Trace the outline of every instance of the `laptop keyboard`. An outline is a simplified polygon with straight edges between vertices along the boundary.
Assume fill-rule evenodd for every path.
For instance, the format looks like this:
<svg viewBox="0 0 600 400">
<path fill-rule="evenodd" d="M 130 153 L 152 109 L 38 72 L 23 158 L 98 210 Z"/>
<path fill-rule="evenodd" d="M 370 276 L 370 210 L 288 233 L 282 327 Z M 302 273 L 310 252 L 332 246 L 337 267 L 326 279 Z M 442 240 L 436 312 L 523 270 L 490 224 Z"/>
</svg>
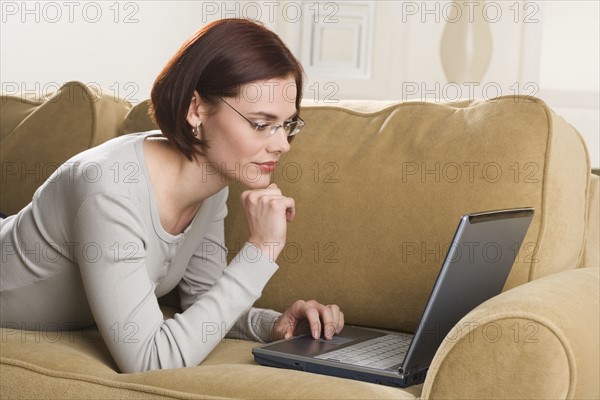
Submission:
<svg viewBox="0 0 600 400">
<path fill-rule="evenodd" d="M 379 369 L 386 369 L 402 362 L 410 344 L 413 336 L 408 334 L 394 335 L 389 334 L 352 345 L 341 349 L 335 350 L 315 356 L 315 358 L 333 361 L 360 366 Z"/>
</svg>

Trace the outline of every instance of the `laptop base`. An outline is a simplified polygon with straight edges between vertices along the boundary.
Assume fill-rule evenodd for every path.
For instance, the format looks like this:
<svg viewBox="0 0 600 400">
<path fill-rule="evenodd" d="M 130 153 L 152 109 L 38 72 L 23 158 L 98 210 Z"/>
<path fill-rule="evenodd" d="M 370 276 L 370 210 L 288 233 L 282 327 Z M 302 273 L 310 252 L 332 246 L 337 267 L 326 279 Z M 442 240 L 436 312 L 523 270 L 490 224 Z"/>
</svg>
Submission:
<svg viewBox="0 0 600 400">
<path fill-rule="evenodd" d="M 279 368 L 289 369 L 338 377 L 385 385 L 388 386 L 404 388 L 423 383 L 426 376 L 427 369 L 422 370 L 407 376 L 402 377 L 399 373 L 395 378 L 392 374 L 386 375 L 382 375 L 376 372 L 372 373 L 328 365 L 326 366 L 300 360 L 294 360 L 273 355 L 266 357 L 255 353 L 254 356 L 256 362 L 261 365 Z"/>
</svg>

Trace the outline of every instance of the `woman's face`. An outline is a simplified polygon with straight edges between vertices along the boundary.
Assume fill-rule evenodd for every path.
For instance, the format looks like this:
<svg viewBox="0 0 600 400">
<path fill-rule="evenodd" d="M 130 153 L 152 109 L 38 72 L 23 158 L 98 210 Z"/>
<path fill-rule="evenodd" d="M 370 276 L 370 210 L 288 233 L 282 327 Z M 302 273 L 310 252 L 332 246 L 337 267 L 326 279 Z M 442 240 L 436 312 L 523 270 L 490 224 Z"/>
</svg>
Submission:
<svg viewBox="0 0 600 400">
<path fill-rule="evenodd" d="M 202 127 L 203 137 L 208 140 L 209 147 L 203 161 L 209 163 L 204 170 L 208 179 L 213 179 L 208 173 L 213 174 L 227 184 L 236 181 L 250 188 L 263 188 L 269 185 L 272 173 L 282 155 L 290 150 L 286 132 L 280 127 L 273 135 L 269 137 L 270 127 L 263 130 L 257 130 L 244 117 L 250 121 L 262 125 L 280 125 L 297 115 L 296 104 L 297 89 L 293 77 L 287 77 L 255 82 L 242 86 L 238 96 L 224 98 L 214 107 L 213 111 L 202 119 Z"/>
</svg>

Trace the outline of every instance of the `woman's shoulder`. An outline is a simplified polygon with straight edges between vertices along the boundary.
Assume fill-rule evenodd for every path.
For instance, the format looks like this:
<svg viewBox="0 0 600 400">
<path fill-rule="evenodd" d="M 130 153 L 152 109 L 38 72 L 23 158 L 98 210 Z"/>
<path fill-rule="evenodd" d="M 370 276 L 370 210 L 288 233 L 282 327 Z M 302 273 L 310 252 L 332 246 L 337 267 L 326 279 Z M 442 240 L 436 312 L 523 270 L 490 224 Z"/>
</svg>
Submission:
<svg viewBox="0 0 600 400">
<path fill-rule="evenodd" d="M 146 131 L 148 132 L 131 133 L 113 138 L 99 145 L 86 150 L 72 157 L 66 162 L 82 162 L 103 164 L 107 164 L 111 165 L 111 162 L 119 161 L 121 158 L 125 161 L 142 161 L 137 158 L 143 159 L 143 143 L 146 138 L 155 136 L 159 138 L 163 134 L 158 130 Z"/>
<path fill-rule="evenodd" d="M 99 193 L 111 193 L 127 195 L 134 191 L 147 191 L 146 167 L 143 160 L 143 141 L 147 136 L 160 135 L 160 131 L 151 131 L 120 136 L 95 147 L 91 148 L 72 157 L 57 168 L 35 194 L 39 196 L 45 192 L 52 192 L 61 191 L 80 199 Z"/>
</svg>

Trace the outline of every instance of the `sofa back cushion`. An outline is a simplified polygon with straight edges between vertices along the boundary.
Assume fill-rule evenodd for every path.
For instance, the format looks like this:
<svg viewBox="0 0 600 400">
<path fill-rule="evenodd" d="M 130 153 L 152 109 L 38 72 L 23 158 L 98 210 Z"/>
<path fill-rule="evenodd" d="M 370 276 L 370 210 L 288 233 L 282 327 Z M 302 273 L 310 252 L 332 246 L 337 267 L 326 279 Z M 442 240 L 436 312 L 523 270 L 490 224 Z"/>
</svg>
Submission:
<svg viewBox="0 0 600 400">
<path fill-rule="evenodd" d="M 460 217 L 465 213 L 525 206 L 535 207 L 536 213 L 505 287 L 509 289 L 533 279 L 578 266 L 584 244 L 588 182 L 590 168 L 586 149 L 578 133 L 538 99 L 526 97 L 503 97 L 489 101 L 462 102 L 451 105 L 419 102 L 403 103 L 347 102 L 332 106 L 306 106 L 301 113 L 307 125 L 277 169 L 274 180 L 286 196 L 294 198 L 297 206 L 296 220 L 288 225 L 288 242 L 278 261 L 280 269 L 267 286 L 257 305 L 282 310 L 297 299 L 316 299 L 323 303 L 338 303 L 345 311 L 349 323 L 395 329 L 411 329 L 418 321 L 436 278 Z M 239 206 L 240 186 L 231 187 L 227 225 L 227 243 L 232 257 L 247 238 L 244 215 Z M 473 250 L 495 257 L 493 243 L 474 243 Z"/>
<path fill-rule="evenodd" d="M 0 159 L 2 163 L 0 210 L 10 215 L 16 213 L 30 202 L 35 191 L 61 164 L 76 154 L 116 136 L 125 116 L 131 107 L 129 102 L 115 97 L 97 87 L 85 85 L 79 82 L 68 82 L 47 97 L 1 95 L 0 100 L 1 105 L 0 118 Z"/>
<path fill-rule="evenodd" d="M 394 329 L 411 329 L 419 319 L 461 215 L 472 212 L 526 206 L 535 207 L 536 213 L 504 290 L 537 278 L 581 265 L 586 233 L 590 166 L 586 148 L 578 132 L 538 99 L 524 96 L 449 104 L 348 101 L 329 106 L 303 104 L 302 114 L 307 126 L 296 139 L 276 170 L 274 180 L 286 195 L 295 199 L 297 210 L 296 220 L 289 224 L 287 245 L 277 261 L 280 268 L 264 290 L 258 306 L 283 310 L 296 299 L 316 299 L 324 303 L 338 303 L 345 311 L 348 323 Z M 232 258 L 248 237 L 245 219 L 239 204 L 240 185 L 231 185 L 228 204 L 229 214 L 226 220 L 226 243 Z M 146 102 L 133 108 L 125 121 L 123 133 L 150 129 Z M 495 246 L 488 243 L 474 243 L 474 251 L 486 251 L 493 259 Z"/>
</svg>

